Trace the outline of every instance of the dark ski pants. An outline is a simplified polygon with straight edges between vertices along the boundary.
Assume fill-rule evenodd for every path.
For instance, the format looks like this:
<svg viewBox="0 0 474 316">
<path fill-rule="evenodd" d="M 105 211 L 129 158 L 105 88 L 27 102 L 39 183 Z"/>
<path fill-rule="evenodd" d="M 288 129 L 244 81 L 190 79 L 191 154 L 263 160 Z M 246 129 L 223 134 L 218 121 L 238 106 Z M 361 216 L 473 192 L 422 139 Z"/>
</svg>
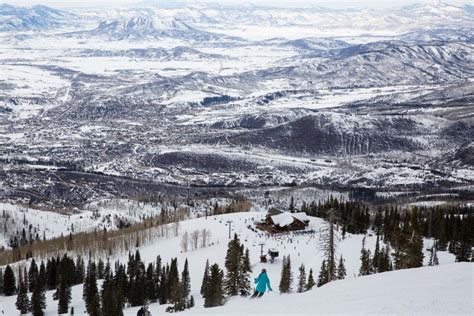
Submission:
<svg viewBox="0 0 474 316">
<path fill-rule="evenodd" d="M 250 297 L 253 298 L 258 297 L 259 298 L 263 296 L 264 294 L 263 292 L 255 291 L 253 295 Z"/>
</svg>

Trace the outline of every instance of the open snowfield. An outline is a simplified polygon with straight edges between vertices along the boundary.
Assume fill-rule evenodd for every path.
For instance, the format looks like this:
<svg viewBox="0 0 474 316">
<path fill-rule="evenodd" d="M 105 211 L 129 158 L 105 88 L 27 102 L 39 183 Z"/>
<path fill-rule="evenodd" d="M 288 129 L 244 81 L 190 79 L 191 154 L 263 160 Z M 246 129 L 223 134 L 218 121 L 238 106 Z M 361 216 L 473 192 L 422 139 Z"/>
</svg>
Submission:
<svg viewBox="0 0 474 316">
<path fill-rule="evenodd" d="M 455 258 L 447 252 L 438 252 L 441 266 L 434 268 L 428 267 L 420 269 L 392 272 L 361 278 L 354 278 L 358 273 L 360 265 L 360 251 L 363 235 L 355 235 L 347 234 L 345 239 L 340 241 L 336 253 L 344 257 L 347 271 L 347 279 L 330 284 L 305 294 L 292 294 L 283 298 L 278 293 L 282 256 L 291 255 L 294 279 L 296 279 L 298 267 L 304 262 L 307 272 L 312 268 L 316 279 L 324 255 L 317 249 L 321 231 L 325 226 L 325 221 L 312 217 L 308 230 L 314 230 L 315 233 L 279 235 L 270 236 L 259 231 L 257 233 L 247 227 L 264 218 L 265 212 L 247 212 L 199 218 L 180 222 L 179 236 L 159 239 L 152 243 L 139 248 L 142 260 L 146 263 L 154 261 L 157 255 L 161 256 L 164 262 L 169 262 L 171 258 L 177 257 L 181 270 L 186 257 L 189 261 L 191 281 L 191 293 L 196 299 L 196 307 L 187 313 L 193 314 L 242 315 L 259 313 L 265 315 L 280 313 L 314 314 L 315 310 L 322 313 L 362 313 L 367 310 L 372 313 L 381 314 L 392 313 L 439 314 L 468 313 L 473 270 L 471 264 L 453 264 Z M 233 298 L 222 308 L 202 309 L 203 302 L 199 292 L 206 259 L 212 263 L 216 262 L 223 268 L 227 246 L 229 230 L 226 221 L 232 221 L 232 234 L 237 233 L 242 243 L 249 249 L 254 277 L 263 268 L 267 269 L 274 292 L 267 295 L 258 303 L 245 298 Z M 186 232 L 191 233 L 195 230 L 209 229 L 210 233 L 209 246 L 183 253 L 181 246 L 182 235 Z M 271 248 L 277 248 L 280 252 L 280 257 L 273 263 L 260 264 L 259 260 L 260 250 L 259 243 L 265 243 L 264 252 Z M 82 286 L 75 286 L 72 291 L 73 301 L 71 305 L 77 314 L 83 314 Z M 8 315 L 15 315 L 15 297 L 0 297 L 0 304 Z M 57 302 L 52 300 L 53 291 L 49 291 L 47 295 L 48 301 L 46 315 L 56 315 Z M 166 305 L 151 304 L 150 309 L 153 315 L 164 313 Z M 367 248 L 374 249 L 376 238 L 374 234 L 367 234 L 366 239 Z M 109 259 L 127 262 L 127 254 L 123 253 Z M 136 315 L 137 307 L 124 310 L 126 315 Z M 425 249 L 431 246 L 431 241 L 425 241 Z M 238 304 L 239 310 L 234 309 Z M 293 288 L 297 287 L 294 281 Z M 411 282 L 416 278 L 417 282 Z"/>
<path fill-rule="evenodd" d="M 333 282 L 321 287 L 302 294 L 281 295 L 276 293 L 267 294 L 260 300 L 247 300 L 239 298 L 232 299 L 223 307 L 208 309 L 197 307 L 186 314 L 195 315 L 247 315 L 251 314 L 266 315 L 323 315 L 328 314 L 363 315 L 471 315 L 473 303 L 473 281 L 474 265 L 469 263 L 457 263 L 433 267 L 428 267 L 390 272 Z"/>
</svg>

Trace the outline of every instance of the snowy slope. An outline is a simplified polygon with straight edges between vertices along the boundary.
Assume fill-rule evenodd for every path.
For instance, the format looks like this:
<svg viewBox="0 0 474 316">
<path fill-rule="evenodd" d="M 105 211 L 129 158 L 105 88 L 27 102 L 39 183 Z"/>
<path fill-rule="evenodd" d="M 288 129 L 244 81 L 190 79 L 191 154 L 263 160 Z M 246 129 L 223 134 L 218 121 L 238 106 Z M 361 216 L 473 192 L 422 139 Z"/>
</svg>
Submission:
<svg viewBox="0 0 474 316">
<path fill-rule="evenodd" d="M 140 221 L 144 218 L 158 216 L 163 208 L 170 207 L 167 203 L 161 203 L 149 204 L 131 200 L 112 199 L 112 200 L 103 199 L 95 201 L 87 205 L 82 209 L 75 209 L 63 213 L 51 211 L 41 210 L 13 204 L 0 202 L 0 211 L 3 218 L 8 218 L 5 222 L 0 220 L 1 225 L 0 234 L 0 248 L 3 247 L 9 248 L 8 242 L 16 233 L 17 227 L 17 223 L 24 223 L 23 227 L 29 227 L 30 231 L 34 237 L 37 233 L 42 238 L 50 239 L 72 233 L 87 232 L 104 229 L 111 230 L 118 229 L 118 225 L 126 223 L 132 224 Z M 215 198 L 208 201 L 197 201 L 192 208 L 185 204 L 180 204 L 179 207 L 184 208 L 188 208 L 192 212 L 202 213 L 217 202 L 220 205 L 226 205 L 231 202 L 226 199 L 219 199 Z M 7 228 L 5 233 L 3 227 Z"/>
<path fill-rule="evenodd" d="M 335 282 L 302 294 L 279 295 L 277 291 L 266 294 L 262 299 L 256 300 L 245 298 L 232 298 L 222 307 L 204 309 L 199 303 L 195 308 L 185 311 L 183 315 L 298 315 L 325 315 L 329 314 L 376 315 L 471 315 L 473 301 L 472 293 L 474 265 L 469 263 L 458 263 L 439 266 L 406 270 L 402 270 Z M 5 311 L 5 315 L 17 315 L 14 305 L 16 296 L 6 298 L 0 297 L 0 310 Z M 72 290 L 74 308 L 77 315 L 85 309 L 82 305 L 82 286 L 74 286 Z M 55 310 L 58 302 L 52 300 L 53 291 L 48 291 L 47 296 L 47 315 L 56 315 Z M 163 307 L 154 304 L 149 307 L 153 315 L 164 315 Z M 124 309 L 124 315 L 136 315 L 138 308 Z"/>
<path fill-rule="evenodd" d="M 246 315 L 250 314 L 269 315 L 281 314 L 288 315 L 304 315 L 339 314 L 362 315 L 372 314 L 379 315 L 471 315 L 473 303 L 472 293 L 474 265 L 469 263 L 458 263 L 434 267 L 427 267 L 416 269 L 402 270 L 334 282 L 308 292 L 301 294 L 280 295 L 276 293 L 269 294 L 260 300 L 231 299 L 224 307 L 208 309 L 198 307 L 185 314 L 194 315 Z"/>
<path fill-rule="evenodd" d="M 199 218 L 180 222 L 179 236 L 162 237 L 150 244 L 139 247 L 142 260 L 146 263 L 154 261 L 157 255 L 161 256 L 164 262 L 169 262 L 172 257 L 178 257 L 179 268 L 181 270 L 186 257 L 189 261 L 191 284 L 191 293 L 196 299 L 196 308 L 190 311 L 191 314 L 231 314 L 236 315 L 253 314 L 259 310 L 254 302 L 241 298 L 232 298 L 224 308 L 203 310 L 203 302 L 199 292 L 205 263 L 208 258 L 211 263 L 217 262 L 223 268 L 228 239 L 228 220 L 232 220 L 232 234 L 237 233 L 244 246 L 249 249 L 253 273 L 255 277 L 264 266 L 267 270 L 272 284 L 275 291 L 264 298 L 261 310 L 264 315 L 273 314 L 278 311 L 289 313 L 295 311 L 308 314 L 317 306 L 323 312 L 331 311 L 331 303 L 347 294 L 347 310 L 341 305 L 337 311 L 342 312 L 349 310 L 361 302 L 362 298 L 371 294 L 373 313 L 380 312 L 393 301 L 388 296 L 381 300 L 380 295 L 373 297 L 374 293 L 388 293 L 399 291 L 401 296 L 392 299 L 398 302 L 409 292 L 403 286 L 411 287 L 412 292 L 422 289 L 429 289 L 440 282 L 446 287 L 437 291 L 426 291 L 425 296 L 420 296 L 420 302 L 413 299 L 404 303 L 399 313 L 428 304 L 429 299 L 435 301 L 441 296 L 452 292 L 453 301 L 457 296 L 459 301 L 438 302 L 434 307 L 439 312 L 450 306 L 454 308 L 460 306 L 466 295 L 458 294 L 462 291 L 468 293 L 469 276 L 468 267 L 457 269 L 463 265 L 453 265 L 454 259 L 452 255 L 446 252 L 438 252 L 440 264 L 446 266 L 447 272 L 439 275 L 437 281 L 432 277 L 439 274 L 433 269 L 429 268 L 382 274 L 366 278 L 353 278 L 357 275 L 360 265 L 360 251 L 363 235 L 346 234 L 346 238 L 340 241 L 337 250 L 337 255 L 344 255 L 348 281 L 340 281 L 305 294 L 291 294 L 291 300 L 282 300 L 278 292 L 278 285 L 281 268 L 281 260 L 283 255 L 290 255 L 292 260 L 292 268 L 295 280 L 297 276 L 297 268 L 304 262 L 307 271 L 312 268 L 316 278 L 324 255 L 317 249 L 321 231 L 326 225 L 322 219 L 310 217 L 310 227 L 315 233 L 298 235 L 294 234 L 270 236 L 259 231 L 255 232 L 247 227 L 265 216 L 264 212 L 247 212 Z M 209 229 L 210 233 L 209 246 L 183 253 L 181 246 L 182 237 L 187 231 L 189 235 L 195 230 Z M 264 252 L 273 247 L 280 251 L 280 257 L 273 263 L 260 264 L 259 260 L 260 250 L 259 243 L 265 243 Z M 84 308 L 82 298 L 82 286 L 75 286 L 72 291 L 74 312 L 82 315 Z M 6 309 L 7 315 L 16 315 L 14 304 L 15 299 L 11 297 L 7 298 L 0 296 L 0 305 Z M 53 291 L 47 292 L 48 302 L 46 315 L 56 315 L 57 302 L 52 300 Z M 164 313 L 166 305 L 151 304 L 152 315 Z M 366 235 L 366 246 L 374 251 L 376 236 Z M 420 271 L 420 281 L 416 285 L 405 282 L 396 282 L 392 280 L 417 278 Z M 111 258 L 112 262 L 116 260 L 127 262 L 127 253 L 122 253 Z M 126 315 L 136 315 L 137 307 L 124 310 Z M 426 240 L 424 249 L 431 247 L 431 241 Z M 460 280 L 450 272 L 458 271 Z M 459 286 L 459 290 L 451 291 L 451 286 Z M 396 306 L 387 312 L 397 313 Z M 306 306 L 305 309 L 295 309 L 295 306 Z M 383 289 L 388 283 L 392 288 Z M 440 281 L 445 276 L 447 281 Z M 356 311 L 363 312 L 362 307 Z M 288 303 L 287 307 L 279 306 Z"/>
</svg>

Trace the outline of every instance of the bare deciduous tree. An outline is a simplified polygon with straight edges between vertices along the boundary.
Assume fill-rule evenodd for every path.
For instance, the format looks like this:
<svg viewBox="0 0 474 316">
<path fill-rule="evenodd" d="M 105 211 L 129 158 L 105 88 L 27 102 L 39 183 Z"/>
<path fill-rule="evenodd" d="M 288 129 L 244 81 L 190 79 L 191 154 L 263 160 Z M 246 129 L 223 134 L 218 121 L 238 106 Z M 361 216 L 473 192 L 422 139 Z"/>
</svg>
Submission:
<svg viewBox="0 0 474 316">
<path fill-rule="evenodd" d="M 203 229 L 201 233 L 201 247 L 203 248 L 207 247 L 208 242 L 210 237 L 210 231 L 206 229 Z"/>
<path fill-rule="evenodd" d="M 200 236 L 199 230 L 194 230 L 191 235 L 192 243 L 192 245 L 193 249 L 197 249 L 198 248 L 199 234 Z"/>
<path fill-rule="evenodd" d="M 181 243 L 181 247 L 183 252 L 187 252 L 188 250 L 189 239 L 189 235 L 187 231 L 186 230 L 182 237 Z"/>
<path fill-rule="evenodd" d="M 176 237 L 179 236 L 180 224 L 179 222 L 174 222 L 173 225 L 174 236 Z"/>
</svg>

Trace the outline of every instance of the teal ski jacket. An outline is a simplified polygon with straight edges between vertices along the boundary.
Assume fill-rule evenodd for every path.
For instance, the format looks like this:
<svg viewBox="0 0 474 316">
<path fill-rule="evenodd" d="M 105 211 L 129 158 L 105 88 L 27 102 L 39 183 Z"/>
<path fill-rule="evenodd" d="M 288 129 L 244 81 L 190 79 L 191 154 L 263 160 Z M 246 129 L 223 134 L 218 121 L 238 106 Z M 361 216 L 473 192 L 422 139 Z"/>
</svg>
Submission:
<svg viewBox="0 0 474 316">
<path fill-rule="evenodd" d="M 268 277 L 267 273 L 263 272 L 255 279 L 256 287 L 256 291 L 260 292 L 261 293 L 265 293 L 267 288 L 270 290 L 268 291 L 272 291 L 272 289 L 270 285 L 270 281 Z"/>
</svg>

